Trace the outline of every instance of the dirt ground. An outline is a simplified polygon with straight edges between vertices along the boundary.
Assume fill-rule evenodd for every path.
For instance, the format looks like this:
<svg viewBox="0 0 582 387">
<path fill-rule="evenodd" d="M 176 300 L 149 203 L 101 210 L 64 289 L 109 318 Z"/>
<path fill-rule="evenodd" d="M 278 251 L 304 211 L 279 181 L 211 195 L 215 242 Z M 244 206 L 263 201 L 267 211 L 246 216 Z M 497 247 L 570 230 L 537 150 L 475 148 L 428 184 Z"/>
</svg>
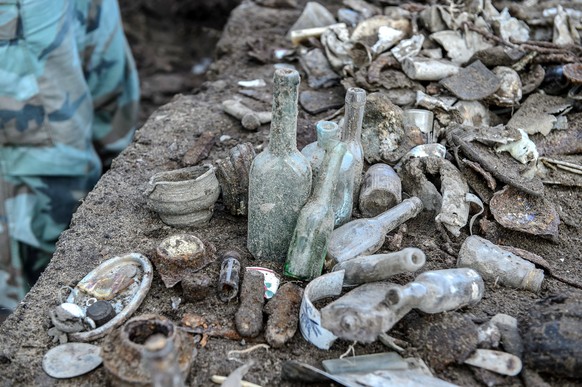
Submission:
<svg viewBox="0 0 582 387">
<path fill-rule="evenodd" d="M 260 38 L 267 47 L 291 47 L 284 35 L 300 13 L 300 9 L 275 9 L 259 7 L 250 2 L 245 2 L 233 11 L 220 39 L 205 82 L 193 78 L 187 88 L 196 90 L 193 95 L 179 95 L 151 114 L 131 145 L 116 160 L 75 214 L 70 228 L 60 238 L 54 258 L 36 285 L 19 307 L 0 328 L 0 385 L 108 385 L 108 375 L 103 366 L 80 378 L 60 381 L 47 376 L 41 368 L 42 356 L 54 345 L 46 333 L 50 325 L 48 310 L 57 304 L 57 291 L 63 286 L 73 286 L 88 272 L 106 259 L 129 252 L 139 252 L 151 258 L 162 239 L 178 232 L 189 232 L 214 245 L 219 253 L 234 249 L 241 254 L 243 266 L 265 266 L 282 274 L 282 263 L 253 260 L 246 248 L 246 218 L 230 216 L 219 199 L 209 225 L 203 228 L 179 230 L 165 225 L 147 207 L 144 192 L 148 180 L 154 173 L 181 167 L 180 160 L 204 131 L 214 131 L 217 141 L 205 163 L 212 163 L 225 156 L 231 147 L 242 142 L 251 142 L 259 151 L 268 141 L 269 126 L 264 124 L 257 132 L 246 132 L 236 120 L 224 114 L 219 106 L 222 100 L 238 95 L 236 81 L 262 78 L 271 86 L 273 63 L 261 64 L 248 55 L 248 43 Z M 255 363 L 244 379 L 264 386 L 293 385 L 281 380 L 281 367 L 285 360 L 298 360 L 320 368 L 322 360 L 340 357 L 353 344 L 339 339 L 329 351 L 320 350 L 306 342 L 299 332 L 281 349 L 258 350 L 238 357 L 239 361 L 226 359 L 229 351 L 244 349 L 264 341 L 263 336 L 243 342 L 211 337 L 204 346 L 199 344 L 189 380 L 190 385 L 211 386 L 211 375 L 227 375 L 247 360 L 254 359 Z M 558 241 L 554 242 L 499 227 L 488 231 L 486 237 L 496 243 L 526 249 L 545 258 L 557 274 L 574 279 L 582 278 L 582 258 L 580 254 L 582 235 L 582 189 L 547 184 L 544 196 L 558 207 L 561 219 Z M 479 323 L 487 321 L 496 314 L 505 313 L 517 318 L 522 330 L 531 322 L 528 310 L 538 302 L 554 295 L 580 291 L 547 275 L 539 294 L 486 283 L 485 296 L 479 304 L 447 314 L 462 314 Z M 236 301 L 226 304 L 213 295 L 197 303 L 181 303 L 176 311 L 172 309 L 171 297 L 180 296 L 180 286 L 167 290 L 156 272 L 152 286 L 146 299 L 134 315 L 153 313 L 164 315 L 178 324 L 186 313 L 202 315 L 209 321 L 230 325 L 238 306 Z M 401 246 L 422 248 L 428 260 L 422 271 L 455 267 L 456 257 L 446 252 L 444 239 L 436 232 L 433 213 L 425 212 L 408 222 Z M 425 356 L 426 348 L 417 339 L 415 320 L 423 320 L 421 313 L 413 313 L 396 325 L 390 335 L 410 343 L 403 356 Z M 483 385 L 469 366 L 454 364 L 435 371 L 435 375 L 450 382 L 465 386 Z M 315 140 L 314 124 L 331 112 L 312 115 L 299 109 L 298 148 Z M 152 65 L 146 82 L 159 73 L 152 69 L 168 64 L 178 72 L 188 72 L 193 63 L 178 66 L 184 47 L 174 43 L 176 52 L 171 61 L 166 56 L 155 59 L 165 63 Z M 357 355 L 390 351 L 380 343 L 366 345 L 356 344 L 353 349 Z M 581 384 L 552 374 L 543 374 L 544 380 L 554 386 L 572 386 Z M 159 91 L 159 86 L 153 86 L 150 98 L 158 103 L 177 90 Z M 219 264 L 219 259 L 204 270 L 213 280 L 218 278 Z M 257 109 L 270 110 L 270 104 L 247 98 L 245 102 Z M 570 114 L 571 126 L 582 131 L 582 114 Z M 449 347 L 442 336 L 434 338 L 436 353 Z M 502 385 L 524 386 L 520 377 L 507 377 Z M 461 237 L 453 240 L 453 250 L 458 251 L 467 234 L 466 226 Z M 392 281 L 403 284 L 413 279 L 414 275 L 399 275 Z M 446 326 L 446 318 L 436 315 L 427 320 Z M 136 58 L 157 57 L 142 47 Z M 380 252 L 390 252 L 390 235 Z M 320 1 L 334 11 L 338 2 Z M 184 24 L 184 35 L 196 33 Z M 137 44 L 142 35 L 129 36 Z M 304 79 L 300 90 L 309 89 Z M 170 83 L 163 79 L 155 81 L 162 85 Z M 318 306 L 328 304 L 325 299 Z"/>
</svg>

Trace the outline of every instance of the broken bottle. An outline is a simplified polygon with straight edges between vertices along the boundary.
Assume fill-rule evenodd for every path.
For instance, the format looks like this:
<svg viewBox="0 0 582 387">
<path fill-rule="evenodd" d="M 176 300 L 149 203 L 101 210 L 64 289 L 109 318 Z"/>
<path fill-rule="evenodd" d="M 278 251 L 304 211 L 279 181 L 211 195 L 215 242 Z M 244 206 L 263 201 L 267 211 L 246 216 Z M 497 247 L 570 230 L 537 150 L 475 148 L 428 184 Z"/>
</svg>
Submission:
<svg viewBox="0 0 582 387">
<path fill-rule="evenodd" d="M 327 152 L 315 186 L 313 194 L 305 206 L 301 210 L 289 249 L 285 269 L 285 275 L 304 280 L 310 280 L 320 275 L 324 264 L 329 239 L 334 227 L 334 214 L 332 204 L 332 198 L 343 158 L 347 148 L 344 143 L 338 142 L 331 152 Z"/>
<path fill-rule="evenodd" d="M 298 87 L 301 79 L 296 70 L 282 68 L 275 71 L 274 80 L 273 115 L 271 126 L 269 146 L 253 160 L 249 178 L 248 233 L 247 247 L 256 259 L 281 260 L 285 259 L 300 210 L 307 201 L 311 190 L 312 173 L 309 163 L 297 149 L 296 140 Z"/>
</svg>

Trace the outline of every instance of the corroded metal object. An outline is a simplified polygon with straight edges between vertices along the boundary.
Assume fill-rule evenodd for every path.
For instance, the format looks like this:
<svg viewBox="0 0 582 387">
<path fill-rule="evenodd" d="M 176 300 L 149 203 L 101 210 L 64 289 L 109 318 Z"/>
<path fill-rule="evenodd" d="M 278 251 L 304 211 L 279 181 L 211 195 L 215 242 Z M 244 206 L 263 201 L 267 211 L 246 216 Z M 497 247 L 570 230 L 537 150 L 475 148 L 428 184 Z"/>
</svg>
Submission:
<svg viewBox="0 0 582 387">
<path fill-rule="evenodd" d="M 85 374 L 97 368 L 102 363 L 102 359 L 100 355 L 101 350 L 98 346 L 85 343 L 66 343 L 53 348 L 44 355 L 42 363 L 43 370 L 50 376 L 57 379 L 64 379 L 77 377 Z"/>
<path fill-rule="evenodd" d="M 228 158 L 217 161 L 217 169 L 216 171 L 218 180 L 222 189 L 222 193 L 223 201 L 226 207 L 232 215 L 246 216 L 248 208 L 248 193 L 249 173 L 252 162 L 255 156 L 255 152 L 251 143 L 245 143 L 237 145 L 230 150 Z"/>
<path fill-rule="evenodd" d="M 188 376 L 194 357 L 194 342 L 192 337 L 178 328 L 167 318 L 159 315 L 149 314 L 132 318 L 119 329 L 111 332 L 104 341 L 102 349 L 103 362 L 105 367 L 115 384 L 129 384 L 142 386 L 151 385 L 151 372 L 148 366 L 148 362 L 144 355 L 146 351 L 146 343 L 152 336 L 163 335 L 166 341 L 170 342 L 177 353 L 178 364 L 183 380 Z"/>
<path fill-rule="evenodd" d="M 449 232 L 456 236 L 460 236 L 460 229 L 466 225 L 469 213 L 469 204 L 466 200 L 466 196 L 470 189 L 465 179 L 458 169 L 448 160 L 436 157 L 412 158 L 404 164 L 400 173 L 405 191 L 412 195 L 418 196 L 422 201 L 425 208 L 437 212 L 435 221 L 442 224 Z M 440 190 L 428 180 L 427 176 L 436 176 L 440 176 Z"/>
<path fill-rule="evenodd" d="M 294 283 L 288 282 L 281 287 L 277 293 L 264 307 L 264 312 L 269 316 L 265 330 L 265 338 L 270 345 L 275 348 L 281 347 L 293 337 L 297 331 L 299 316 L 299 309 L 301 302 L 303 293 L 303 289 Z"/>
<path fill-rule="evenodd" d="M 87 307 L 96 300 L 107 300 L 114 308 L 116 316 L 97 328 L 68 333 L 68 339 L 72 341 L 91 341 L 104 336 L 113 329 L 121 325 L 139 306 L 149 291 L 153 275 L 153 271 L 150 261 L 144 256 L 137 253 L 133 253 L 112 258 L 103 263 L 84 277 L 71 292 L 66 299 L 66 303 L 76 305 L 81 309 L 83 317 L 85 317 Z M 74 312 L 75 308 L 69 311 Z"/>
<path fill-rule="evenodd" d="M 177 234 L 164 239 L 158 246 L 153 261 L 166 287 L 168 288 L 172 287 L 185 278 L 202 269 L 215 260 L 215 247 L 210 243 L 205 244 L 200 239 L 193 235 L 189 234 Z"/>
<path fill-rule="evenodd" d="M 241 288 L 240 301 L 240 305 L 235 315 L 235 322 L 237 330 L 243 337 L 256 337 L 262 331 L 263 325 L 264 286 L 264 277 L 262 273 L 257 271 L 246 271 Z"/>
<path fill-rule="evenodd" d="M 241 257 L 236 251 L 229 251 L 223 255 L 223 259 L 221 266 L 220 274 L 218 284 L 218 296 L 223 302 L 227 302 L 235 298 L 238 294 L 240 278 L 240 271 L 241 267 L 240 262 Z"/>
<path fill-rule="evenodd" d="M 144 193 L 147 198 L 148 207 L 159 214 L 162 221 L 169 226 L 180 227 L 203 226 L 209 221 L 213 214 L 215 201 L 219 198 L 220 187 L 214 171 L 214 166 L 204 165 L 170 171 L 160 172 L 152 176 Z"/>
</svg>

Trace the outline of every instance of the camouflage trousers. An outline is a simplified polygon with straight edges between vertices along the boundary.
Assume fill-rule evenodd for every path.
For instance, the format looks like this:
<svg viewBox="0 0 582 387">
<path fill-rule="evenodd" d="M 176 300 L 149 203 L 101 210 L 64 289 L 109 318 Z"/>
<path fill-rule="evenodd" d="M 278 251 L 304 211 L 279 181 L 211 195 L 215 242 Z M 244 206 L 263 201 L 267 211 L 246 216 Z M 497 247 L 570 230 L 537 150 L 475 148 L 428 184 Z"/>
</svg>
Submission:
<svg viewBox="0 0 582 387">
<path fill-rule="evenodd" d="M 9 0 L 0 2 L 0 307 L 14 308 L 49 261 L 60 233 L 68 227 L 72 215 L 81 199 L 90 191 L 101 175 L 103 163 L 107 163 L 130 143 L 137 119 L 139 92 L 137 71 L 123 31 L 117 0 Z"/>
</svg>

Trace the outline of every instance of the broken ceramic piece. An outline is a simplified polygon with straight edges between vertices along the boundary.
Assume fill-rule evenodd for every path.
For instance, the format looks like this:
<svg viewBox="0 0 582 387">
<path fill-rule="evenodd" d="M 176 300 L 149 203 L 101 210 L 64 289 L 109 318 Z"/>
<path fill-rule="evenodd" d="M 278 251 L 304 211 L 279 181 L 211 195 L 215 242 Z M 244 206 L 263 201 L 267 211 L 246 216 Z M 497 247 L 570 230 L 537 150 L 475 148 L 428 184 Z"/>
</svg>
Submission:
<svg viewBox="0 0 582 387">
<path fill-rule="evenodd" d="M 506 107 L 510 107 L 518 105 L 520 100 L 522 99 L 522 85 L 520 76 L 516 71 L 509 67 L 500 66 L 493 69 L 493 72 L 500 81 L 500 86 L 496 92 L 488 97 L 487 101 L 497 106 Z"/>
<path fill-rule="evenodd" d="M 448 61 L 442 60 L 418 57 L 406 58 L 402 60 L 402 69 L 408 77 L 415 80 L 428 81 L 438 81 L 442 79 L 458 73 L 460 69 L 458 65 Z"/>
<path fill-rule="evenodd" d="M 216 160 L 216 175 L 221 187 L 223 203 L 232 215 L 237 215 L 242 216 L 247 215 L 248 207 L 248 193 L 249 173 L 253 159 L 256 155 L 252 144 L 247 142 L 237 145 L 230 149 L 227 159 Z"/>
<path fill-rule="evenodd" d="M 402 40 L 390 51 L 399 63 L 400 62 L 407 58 L 412 58 L 417 56 L 420 52 L 422 48 L 425 39 L 423 34 L 415 34 L 411 38 Z"/>
<path fill-rule="evenodd" d="M 336 23 L 335 16 L 322 5 L 316 2 L 308 2 L 305 6 L 300 16 L 299 17 L 290 29 L 287 36 L 289 37 L 293 31 L 322 27 L 326 27 Z"/>
<path fill-rule="evenodd" d="M 440 83 L 448 90 L 460 99 L 470 101 L 481 100 L 495 93 L 501 84 L 499 78 L 479 61 L 475 61 L 467 67 L 463 68 L 456 74 L 441 80 Z"/>
<path fill-rule="evenodd" d="M 378 31 L 378 40 L 371 48 L 372 52 L 376 55 L 378 55 L 386 51 L 401 40 L 405 35 L 404 31 L 387 26 L 381 26 Z"/>
<path fill-rule="evenodd" d="M 410 20 L 403 18 L 398 18 L 396 19 L 386 15 L 379 15 L 366 19 L 359 23 L 352 33 L 350 40 L 353 42 L 358 42 L 364 44 L 369 47 L 373 46 L 377 41 L 380 28 L 385 26 L 402 31 L 406 34 L 410 32 L 411 26 Z"/>
<path fill-rule="evenodd" d="M 529 40 L 530 36 L 530 30 L 527 24 L 523 21 L 511 16 L 508 9 L 504 8 L 499 14 L 498 16 L 491 18 L 491 25 L 497 36 L 498 36 L 506 42 L 525 42 Z"/>
<path fill-rule="evenodd" d="M 182 382 L 188 377 L 196 352 L 193 338 L 165 317 L 152 314 L 146 314 L 129 319 L 120 329 L 112 331 L 103 342 L 102 350 L 103 364 L 115 384 L 137 384 L 144 385 L 153 383 L 151 364 L 148 358 L 148 340 L 154 339 L 157 335 L 161 335 L 159 343 L 169 343 L 177 362 L 177 374 Z"/>
<path fill-rule="evenodd" d="M 457 109 L 463 119 L 462 125 L 468 126 L 481 127 L 486 127 L 490 126 L 490 112 L 488 108 L 482 103 L 478 101 L 466 101 L 460 100 L 452 106 Z"/>
<path fill-rule="evenodd" d="M 466 200 L 466 196 L 470 189 L 465 179 L 458 169 L 450 161 L 440 158 L 424 157 L 411 159 L 402 166 L 400 173 L 404 190 L 410 194 L 417 196 L 421 199 L 426 209 L 437 212 L 435 221 L 442 224 L 449 232 L 456 236 L 460 236 L 460 229 L 466 225 L 469 213 L 469 204 Z M 440 180 L 439 190 L 434 184 L 428 180 L 427 176 L 438 176 Z"/>
<path fill-rule="evenodd" d="M 220 186 L 215 174 L 214 166 L 204 165 L 156 173 L 150 178 L 145 194 L 147 198 L 148 207 L 157 213 L 165 224 L 176 227 L 199 227 L 207 224 L 214 212 L 214 205 L 220 194 Z"/>
<path fill-rule="evenodd" d="M 73 333 L 69 334 L 69 339 L 73 341 L 89 341 L 102 337 L 114 328 L 122 324 L 139 306 L 147 294 L 150 287 L 153 274 L 152 266 L 147 258 L 137 252 L 112 258 L 104 262 L 82 279 L 67 297 L 67 302 L 76 304 L 86 308 L 92 298 L 110 300 L 115 310 L 116 316 L 104 325 L 90 331 Z M 120 283 L 124 284 L 118 287 Z"/>
<path fill-rule="evenodd" d="M 66 343 L 53 348 L 43 356 L 42 365 L 43 370 L 50 376 L 57 379 L 66 379 L 80 376 L 92 371 L 101 365 L 103 361 L 100 355 L 101 351 L 100 347 L 91 344 L 83 343 Z"/>
<path fill-rule="evenodd" d="M 212 244 L 205 244 L 200 239 L 193 235 L 189 234 L 175 234 L 164 239 L 157 247 L 153 262 L 167 289 L 174 286 L 183 279 L 190 276 L 198 271 L 203 269 L 215 260 L 214 254 L 216 250 Z"/>
<path fill-rule="evenodd" d="M 506 126 L 511 129 L 522 129 L 530 135 L 537 133 L 541 133 L 545 136 L 559 124 L 558 116 L 567 114 L 573 105 L 565 99 L 560 97 L 536 93 L 530 95 L 517 112 L 511 117 Z"/>
<path fill-rule="evenodd" d="M 400 251 L 386 254 L 380 254 L 365 256 L 361 256 L 339 263 L 333 267 L 332 271 L 345 270 L 344 286 L 354 286 L 360 284 L 385 280 L 394 275 L 406 272 L 413 272 L 419 269 L 425 264 L 426 260 L 425 254 L 420 249 L 414 248 L 406 248 Z"/>
<path fill-rule="evenodd" d="M 304 338 L 318 348 L 326 350 L 330 348 L 333 343 L 337 338 L 334 334 L 321 326 L 321 315 L 319 311 L 312 303 L 323 298 L 334 296 L 341 295 L 344 276 L 345 272 L 340 270 L 319 276 L 310 282 L 306 287 L 303 294 L 300 311 L 300 330 Z"/>
<path fill-rule="evenodd" d="M 574 45 L 580 44 L 580 36 L 577 30 L 576 26 L 576 22 L 572 21 L 571 18 L 563 8 L 560 4 L 557 8 L 557 13 L 554 19 L 553 28 L 553 34 L 552 39 L 553 43 L 559 46 Z"/>
<path fill-rule="evenodd" d="M 330 65 L 330 64 L 322 50 L 318 48 L 313 49 L 308 51 L 300 56 L 300 61 L 303 68 L 306 72 L 308 77 L 308 83 L 311 88 L 316 89 L 328 87 L 337 83 L 340 78 L 338 74 L 334 72 Z"/>
<path fill-rule="evenodd" d="M 346 66 L 352 65 L 352 59 L 350 54 L 353 44 L 349 37 L 349 32 L 345 24 L 335 24 L 328 27 L 322 34 L 320 40 L 324 47 L 327 58 L 333 69 L 339 71 Z"/>
<path fill-rule="evenodd" d="M 447 52 L 447 56 L 456 64 L 461 65 L 469 61 L 470 58 L 478 51 L 492 47 L 493 45 L 486 40 L 481 34 L 470 30 L 460 31 L 447 30 L 434 33 L 430 35 L 430 38 L 440 44 Z"/>
<path fill-rule="evenodd" d="M 542 236 L 542 237 L 557 241 L 559 229 L 560 218 L 553 203 L 543 197 L 533 196 L 518 190 L 513 187 L 507 186 L 503 190 L 496 192 L 490 202 L 490 209 L 496 221 L 504 227 L 529 234 Z"/>
</svg>

